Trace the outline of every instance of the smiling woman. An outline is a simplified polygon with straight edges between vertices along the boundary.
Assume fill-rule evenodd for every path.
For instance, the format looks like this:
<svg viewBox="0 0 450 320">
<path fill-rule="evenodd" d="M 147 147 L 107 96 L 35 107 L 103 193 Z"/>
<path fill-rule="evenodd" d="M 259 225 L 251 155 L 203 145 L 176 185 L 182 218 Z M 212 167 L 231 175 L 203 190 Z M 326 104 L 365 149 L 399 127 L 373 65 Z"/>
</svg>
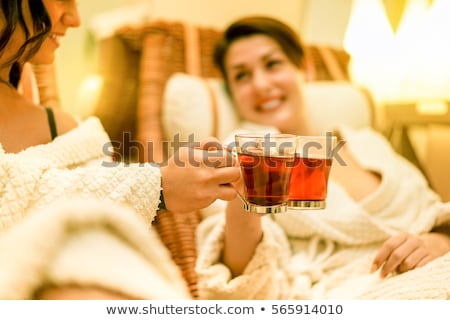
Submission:
<svg viewBox="0 0 450 320">
<path fill-rule="evenodd" d="M 231 91 L 234 92 L 234 100 L 241 102 L 236 105 L 240 114 L 245 119 L 265 125 L 272 125 L 284 132 L 294 131 L 298 134 L 306 134 L 305 128 L 287 120 L 292 117 L 306 123 L 305 119 L 304 108 L 296 107 L 303 104 L 298 86 L 298 78 L 303 76 L 297 69 L 290 67 L 293 61 L 297 62 L 298 66 L 301 67 L 300 53 L 295 60 L 291 60 L 276 41 L 269 37 L 262 35 L 256 35 L 248 38 L 239 45 L 231 44 L 225 59 L 226 78 Z M 270 90 L 275 84 L 278 90 Z M 286 127 L 289 123 L 293 123 L 293 127 Z M 252 48 L 259 48 L 253 51 Z"/>
<path fill-rule="evenodd" d="M 80 18 L 77 6 L 77 1 L 73 0 L 65 1 L 43 0 L 45 6 L 52 22 L 52 28 L 49 35 L 43 43 L 40 49 L 30 61 L 36 64 L 47 64 L 53 62 L 55 50 L 60 46 L 59 39 L 65 35 L 66 32 L 69 28 L 80 27 Z"/>
<path fill-rule="evenodd" d="M 2 1 L 2 10 L 6 26 L 1 35 L 0 78 L 3 84 L 8 83 L 9 85 L 0 87 L 0 94 L 2 98 L 2 104 L 0 108 L 0 121 L 2 125 L 0 129 L 0 139 L 3 149 L 8 152 L 17 152 L 33 145 L 45 143 L 52 141 L 51 132 L 48 127 L 41 124 L 47 122 L 47 111 L 41 106 L 35 105 L 30 101 L 22 98 L 15 89 L 19 84 L 23 66 L 28 61 L 41 64 L 53 63 L 55 52 L 58 46 L 56 35 L 65 33 L 68 28 L 77 27 L 80 23 L 75 1 L 65 1 L 45 0 L 43 1 Z M 71 116 L 59 110 L 55 110 L 53 117 L 49 118 L 50 123 L 54 116 L 56 126 L 56 132 L 62 134 L 76 127 L 76 123 Z M 33 132 L 32 136 L 28 132 Z"/>
<path fill-rule="evenodd" d="M 331 129 L 343 140 L 333 152 L 341 161 L 333 161 L 329 179 L 326 208 L 314 211 L 300 210 L 289 210 L 285 213 L 273 216 L 253 214 L 245 211 L 238 198 L 227 202 L 225 214 L 213 215 L 203 220 L 198 229 L 199 253 L 197 264 L 200 297 L 216 299 L 271 299 L 312 298 L 321 299 L 338 298 L 342 299 L 368 297 L 409 299 L 437 297 L 447 299 L 450 287 L 447 262 L 450 257 L 450 236 L 437 226 L 450 222 L 450 204 L 441 202 L 419 171 L 404 159 L 397 155 L 383 136 L 369 127 L 354 129 L 337 122 Z M 258 127 L 257 132 L 275 130 L 282 133 L 311 137 L 313 128 L 306 112 L 304 54 L 299 40 L 284 23 L 271 17 L 250 16 L 238 19 L 227 27 L 215 51 L 215 62 L 222 71 L 230 98 L 246 125 L 242 125 L 241 130 L 252 131 L 248 122 Z M 434 272 L 429 269 L 438 266 L 444 276 L 435 282 L 425 278 Z M 430 285 L 440 288 L 428 296 L 421 290 Z M 242 183 L 237 185 L 242 194 L 249 190 Z M 332 105 L 324 105 L 330 112 L 324 117 L 331 117 Z"/>
</svg>

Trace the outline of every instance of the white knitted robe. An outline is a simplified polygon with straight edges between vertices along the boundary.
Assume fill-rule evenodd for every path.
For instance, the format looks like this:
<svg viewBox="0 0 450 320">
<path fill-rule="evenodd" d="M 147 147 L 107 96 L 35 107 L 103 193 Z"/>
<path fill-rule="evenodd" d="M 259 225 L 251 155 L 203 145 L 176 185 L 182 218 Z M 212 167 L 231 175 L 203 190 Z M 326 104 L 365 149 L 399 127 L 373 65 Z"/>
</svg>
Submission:
<svg viewBox="0 0 450 320">
<path fill-rule="evenodd" d="M 47 144 L 30 147 L 18 154 L 6 153 L 0 143 L 0 231 L 5 230 L 23 219 L 29 210 L 43 207 L 55 201 L 65 197 L 85 197 L 111 200 L 131 207 L 146 219 L 146 222 L 150 225 L 155 216 L 159 201 L 160 185 L 160 172 L 157 167 L 149 164 L 132 164 L 128 165 L 115 163 L 106 155 L 111 151 L 110 139 L 97 118 L 92 117 L 80 123 L 78 127 Z"/>
<path fill-rule="evenodd" d="M 417 169 L 394 152 L 387 141 L 382 136 L 370 129 L 359 130 L 341 129 L 351 151 L 362 166 L 379 173 L 382 177 L 381 185 L 376 191 L 357 203 L 336 183 L 330 180 L 326 210 L 293 211 L 275 216 L 275 222 L 267 216 L 262 218 L 264 235 L 253 256 L 242 275 L 232 278 L 229 269 L 220 260 L 224 233 L 224 214 L 219 214 L 206 218 L 199 227 L 198 234 L 199 255 L 197 263 L 201 298 L 218 299 L 281 299 L 302 298 L 309 299 L 354 298 L 409 299 L 432 298 L 447 299 L 450 295 L 450 253 L 421 268 L 382 280 L 377 273 L 370 274 L 371 264 L 380 245 L 391 236 L 403 230 L 415 234 L 429 231 L 434 226 L 450 222 L 450 204 L 440 202 L 439 198 L 428 186 L 426 181 Z"/>
</svg>

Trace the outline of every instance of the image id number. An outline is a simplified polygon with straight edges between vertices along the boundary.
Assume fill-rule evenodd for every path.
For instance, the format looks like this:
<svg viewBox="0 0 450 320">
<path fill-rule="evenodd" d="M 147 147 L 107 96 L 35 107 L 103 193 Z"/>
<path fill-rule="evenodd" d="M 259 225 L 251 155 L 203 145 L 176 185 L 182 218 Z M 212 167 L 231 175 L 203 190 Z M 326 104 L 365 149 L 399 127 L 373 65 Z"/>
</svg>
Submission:
<svg viewBox="0 0 450 320">
<path fill-rule="evenodd" d="M 280 305 L 272 305 L 271 312 L 273 314 L 332 314 L 343 314 L 343 306 L 338 304 L 339 305 L 317 305 L 319 304 L 312 305 L 290 304 L 284 304 Z"/>
</svg>

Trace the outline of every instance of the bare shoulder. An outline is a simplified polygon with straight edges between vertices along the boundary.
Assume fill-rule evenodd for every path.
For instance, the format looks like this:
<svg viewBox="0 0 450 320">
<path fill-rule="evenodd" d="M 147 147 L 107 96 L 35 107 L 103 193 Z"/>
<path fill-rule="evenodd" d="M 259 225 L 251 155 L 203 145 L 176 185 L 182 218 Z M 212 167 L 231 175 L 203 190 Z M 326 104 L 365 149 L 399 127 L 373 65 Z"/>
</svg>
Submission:
<svg viewBox="0 0 450 320">
<path fill-rule="evenodd" d="M 57 127 L 58 135 L 64 134 L 65 133 L 77 127 L 79 125 L 78 124 L 74 117 L 70 114 L 60 109 L 53 109 L 54 114 Z"/>
</svg>

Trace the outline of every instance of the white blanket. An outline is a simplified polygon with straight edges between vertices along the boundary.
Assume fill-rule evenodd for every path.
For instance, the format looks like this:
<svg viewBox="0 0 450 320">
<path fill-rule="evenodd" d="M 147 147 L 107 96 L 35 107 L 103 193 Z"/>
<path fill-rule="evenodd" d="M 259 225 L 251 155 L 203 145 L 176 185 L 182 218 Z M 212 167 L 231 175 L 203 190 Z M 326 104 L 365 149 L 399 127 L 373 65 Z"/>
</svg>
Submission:
<svg viewBox="0 0 450 320">
<path fill-rule="evenodd" d="M 190 294 L 179 269 L 173 262 L 168 251 L 163 245 L 155 231 L 147 226 L 142 218 L 135 212 L 129 208 L 110 201 L 100 201 L 96 199 L 81 198 L 59 199 L 50 206 L 30 211 L 27 219 L 0 235 L 0 299 L 32 299 L 38 290 L 50 286 L 62 287 L 67 286 L 95 287 L 122 294 L 135 299 L 190 299 Z"/>
</svg>

